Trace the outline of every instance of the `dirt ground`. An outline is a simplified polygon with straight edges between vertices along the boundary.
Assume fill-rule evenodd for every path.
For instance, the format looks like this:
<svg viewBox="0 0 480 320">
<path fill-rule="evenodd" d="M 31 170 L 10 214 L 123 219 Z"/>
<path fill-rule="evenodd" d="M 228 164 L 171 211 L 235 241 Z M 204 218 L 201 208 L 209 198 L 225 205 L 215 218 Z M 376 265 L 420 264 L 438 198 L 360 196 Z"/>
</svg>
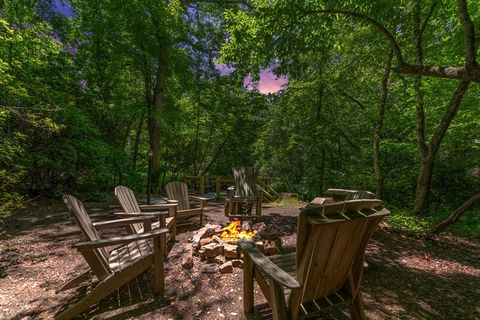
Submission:
<svg viewBox="0 0 480 320">
<path fill-rule="evenodd" d="M 365 269 L 363 285 L 361 290 L 368 319 L 480 319 L 480 245 L 478 241 L 444 237 L 434 241 L 407 236 L 383 228 L 376 232 L 367 249 L 367 261 L 369 266 Z M 0 241 L 0 319 L 50 319 L 60 309 L 84 295 L 89 284 L 62 292 L 55 293 L 65 281 L 87 269 L 87 265 L 80 254 L 70 247 L 78 241 L 80 233 L 61 202 L 32 204 L 25 210 L 16 214 L 8 221 L 9 237 Z M 242 269 L 235 269 L 233 274 L 210 274 L 200 272 L 204 262 L 194 257 L 194 267 L 188 271 L 180 266 L 184 245 L 193 234 L 195 227 L 189 230 L 181 230 L 166 266 L 166 293 L 163 297 L 154 296 L 149 285 L 152 275 L 147 273 L 122 288 L 92 308 L 80 318 L 116 319 L 244 319 L 242 295 Z M 281 208 L 273 207 L 263 209 L 263 221 L 278 231 L 281 237 L 283 250 L 288 251 L 294 249 L 298 207 Z M 206 209 L 206 220 L 215 223 L 223 223 L 227 221 L 221 204 L 213 204 Z M 87 204 L 94 220 L 109 219 L 111 210 L 98 210 L 106 204 Z M 266 301 L 257 287 L 255 297 L 255 304 L 259 306 L 256 318 L 261 318 L 261 307 Z M 334 310 L 332 314 L 323 316 L 322 319 L 348 319 L 342 310 Z"/>
</svg>

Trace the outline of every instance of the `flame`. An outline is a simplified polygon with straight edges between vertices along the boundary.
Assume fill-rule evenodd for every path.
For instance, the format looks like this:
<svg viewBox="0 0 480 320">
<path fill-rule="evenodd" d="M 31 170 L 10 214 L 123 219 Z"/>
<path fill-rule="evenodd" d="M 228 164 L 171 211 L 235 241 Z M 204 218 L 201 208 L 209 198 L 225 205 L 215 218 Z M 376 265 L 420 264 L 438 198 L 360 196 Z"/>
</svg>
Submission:
<svg viewBox="0 0 480 320">
<path fill-rule="evenodd" d="M 239 240 L 239 239 L 248 238 L 252 238 L 257 232 L 256 230 L 250 231 L 239 230 L 240 228 L 241 221 L 239 220 L 234 220 L 227 226 L 222 229 L 222 232 L 218 237 L 227 242 L 235 242 Z"/>
</svg>

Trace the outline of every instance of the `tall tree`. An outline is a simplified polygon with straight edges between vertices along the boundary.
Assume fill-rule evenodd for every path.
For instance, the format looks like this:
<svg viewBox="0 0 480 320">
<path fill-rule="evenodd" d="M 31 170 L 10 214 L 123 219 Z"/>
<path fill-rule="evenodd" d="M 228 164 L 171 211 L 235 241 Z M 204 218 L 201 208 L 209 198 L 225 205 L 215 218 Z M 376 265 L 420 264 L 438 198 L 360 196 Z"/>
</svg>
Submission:
<svg viewBox="0 0 480 320">
<path fill-rule="evenodd" d="M 263 66 L 274 57 L 283 65 L 291 65 L 306 49 L 315 47 L 315 41 L 328 43 L 327 39 L 334 36 L 329 30 L 333 24 L 341 24 L 347 27 L 360 23 L 370 26 L 379 36 L 383 37 L 395 56 L 396 64 L 394 68 L 397 75 L 413 75 L 417 100 L 417 133 L 420 161 L 417 183 L 415 207 L 416 211 L 426 211 L 435 158 L 450 124 L 458 109 L 471 81 L 480 82 L 480 69 L 476 61 L 475 32 L 470 13 L 465 0 L 459 0 L 452 6 L 437 6 L 435 1 L 425 4 L 417 0 L 413 5 L 399 1 L 392 3 L 375 2 L 345 2 L 340 5 L 331 1 L 286 3 L 281 1 L 258 1 L 253 8 L 228 13 L 227 18 L 231 23 L 229 30 L 231 37 L 223 50 L 226 59 L 235 62 L 242 68 L 250 70 Z M 449 102 L 437 128 L 433 132 L 430 143 L 426 144 L 423 113 L 423 99 L 420 90 L 422 77 L 458 80 L 459 83 Z M 428 62 L 424 57 L 423 50 L 427 43 L 429 50 L 441 50 L 442 55 L 428 52 Z M 479 14 L 478 3 L 471 3 L 475 17 Z M 444 65 L 446 60 L 454 65 L 443 67 L 434 66 L 435 62 Z M 413 51 L 414 64 L 404 58 Z M 463 47 L 456 44 L 456 38 L 463 38 Z M 465 53 L 463 60 L 459 54 L 463 49 Z M 436 27 L 434 34 L 430 27 Z M 437 40 L 440 34 L 443 41 Z M 428 30 L 428 39 L 424 37 Z M 412 30 L 413 35 L 407 32 Z"/>
</svg>

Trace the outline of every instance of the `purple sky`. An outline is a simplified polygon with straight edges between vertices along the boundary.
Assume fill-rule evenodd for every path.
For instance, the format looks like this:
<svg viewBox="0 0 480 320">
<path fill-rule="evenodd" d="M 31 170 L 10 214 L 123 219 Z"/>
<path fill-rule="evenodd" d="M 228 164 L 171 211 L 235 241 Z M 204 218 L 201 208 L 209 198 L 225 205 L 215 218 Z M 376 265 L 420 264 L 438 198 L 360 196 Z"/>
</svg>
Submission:
<svg viewBox="0 0 480 320">
<path fill-rule="evenodd" d="M 259 92 L 263 94 L 272 93 L 274 93 L 280 91 L 284 85 L 288 84 L 288 79 L 286 76 L 282 76 L 278 78 L 277 77 L 277 76 L 273 74 L 271 67 L 270 69 L 265 69 L 260 71 Z"/>
<path fill-rule="evenodd" d="M 288 78 L 285 76 L 278 77 L 273 74 L 272 70 L 273 66 L 267 69 L 262 69 L 260 72 L 260 79 L 258 83 L 258 89 L 261 94 L 275 93 L 283 89 L 281 88 L 288 84 Z M 230 68 L 224 65 L 218 64 L 217 68 L 222 75 L 226 75 L 234 71 L 234 68 Z M 251 77 L 247 76 L 244 80 L 244 86 L 249 89 L 253 89 L 253 85 Z"/>
</svg>

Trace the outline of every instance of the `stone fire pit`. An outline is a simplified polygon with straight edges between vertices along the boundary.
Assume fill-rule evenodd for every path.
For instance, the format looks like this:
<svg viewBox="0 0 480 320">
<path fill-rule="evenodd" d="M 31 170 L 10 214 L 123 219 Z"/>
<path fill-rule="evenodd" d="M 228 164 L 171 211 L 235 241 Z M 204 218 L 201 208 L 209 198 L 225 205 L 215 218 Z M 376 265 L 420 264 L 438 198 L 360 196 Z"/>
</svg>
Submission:
<svg viewBox="0 0 480 320">
<path fill-rule="evenodd" d="M 243 257 L 237 244 L 237 241 L 242 238 L 251 238 L 265 255 L 272 255 L 279 252 L 279 236 L 275 231 L 270 229 L 262 222 L 253 224 L 249 221 L 233 221 L 230 225 L 224 226 L 208 224 L 197 231 L 194 235 L 189 244 L 185 247 L 182 265 L 184 268 L 189 269 L 193 267 L 193 255 L 200 257 L 203 263 L 202 272 L 211 273 L 215 273 L 219 271 L 222 273 L 232 273 L 234 268 L 243 268 Z"/>
</svg>

